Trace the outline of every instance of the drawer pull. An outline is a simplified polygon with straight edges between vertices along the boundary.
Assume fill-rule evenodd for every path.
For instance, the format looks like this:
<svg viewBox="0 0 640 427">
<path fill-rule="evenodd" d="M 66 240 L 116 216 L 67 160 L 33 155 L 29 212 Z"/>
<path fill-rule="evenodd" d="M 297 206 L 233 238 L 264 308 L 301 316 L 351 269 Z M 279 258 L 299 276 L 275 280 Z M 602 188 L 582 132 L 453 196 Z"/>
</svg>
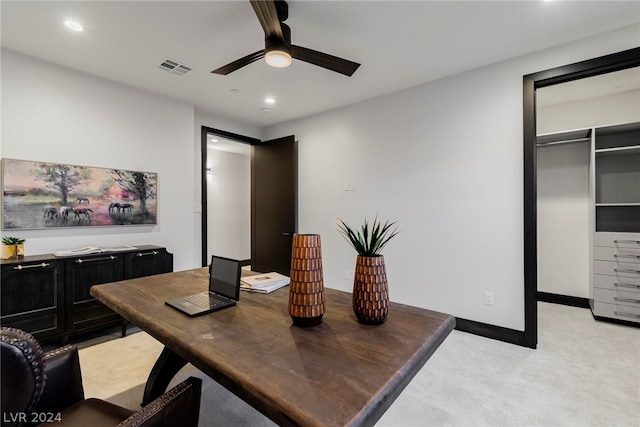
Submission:
<svg viewBox="0 0 640 427">
<path fill-rule="evenodd" d="M 631 303 L 640 304 L 640 300 L 636 299 L 628 298 L 624 298 L 614 297 L 615 302 L 616 301 L 623 302 L 627 302 Z"/>
<path fill-rule="evenodd" d="M 160 253 L 157 251 L 152 251 L 150 252 L 143 253 L 141 252 L 136 253 L 137 258 L 138 257 L 141 257 L 149 255 L 156 255 Z"/>
<path fill-rule="evenodd" d="M 636 289 L 640 289 L 640 285 L 631 284 L 621 283 L 614 283 L 615 288 L 616 287 L 620 287 Z"/>
<path fill-rule="evenodd" d="M 76 259 L 75 262 L 76 264 L 80 264 L 84 263 L 100 261 L 111 260 L 115 260 L 116 258 L 115 256 L 111 255 L 111 256 L 99 258 L 91 258 L 83 260 L 84 259 Z"/>
<path fill-rule="evenodd" d="M 640 240 L 615 240 L 614 238 L 614 243 L 625 243 L 640 244 Z"/>
<path fill-rule="evenodd" d="M 12 268 L 15 270 L 20 270 L 32 268 L 45 268 L 51 264 L 45 263 L 44 262 L 41 264 L 36 264 L 24 266 L 20 265 Z"/>
<path fill-rule="evenodd" d="M 614 268 L 614 271 L 620 273 L 627 273 L 640 274 L 640 270 L 628 269 L 620 269 Z"/>
<path fill-rule="evenodd" d="M 636 318 L 640 318 L 640 314 L 622 312 L 616 311 L 614 311 L 614 314 L 619 316 L 623 316 Z"/>
<path fill-rule="evenodd" d="M 614 254 L 614 257 L 619 258 L 625 258 L 640 259 L 640 255 L 622 255 Z"/>
</svg>

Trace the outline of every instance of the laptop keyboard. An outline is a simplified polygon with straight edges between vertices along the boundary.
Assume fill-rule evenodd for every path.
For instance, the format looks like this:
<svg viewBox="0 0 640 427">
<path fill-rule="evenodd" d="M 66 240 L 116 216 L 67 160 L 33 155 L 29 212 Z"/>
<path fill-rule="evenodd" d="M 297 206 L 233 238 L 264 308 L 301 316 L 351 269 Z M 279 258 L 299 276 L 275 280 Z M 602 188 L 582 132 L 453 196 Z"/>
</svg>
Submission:
<svg viewBox="0 0 640 427">
<path fill-rule="evenodd" d="M 193 304 L 204 308 L 220 306 L 226 303 L 226 301 L 219 299 L 212 295 L 204 293 L 186 296 L 185 295 L 184 299 Z"/>
</svg>

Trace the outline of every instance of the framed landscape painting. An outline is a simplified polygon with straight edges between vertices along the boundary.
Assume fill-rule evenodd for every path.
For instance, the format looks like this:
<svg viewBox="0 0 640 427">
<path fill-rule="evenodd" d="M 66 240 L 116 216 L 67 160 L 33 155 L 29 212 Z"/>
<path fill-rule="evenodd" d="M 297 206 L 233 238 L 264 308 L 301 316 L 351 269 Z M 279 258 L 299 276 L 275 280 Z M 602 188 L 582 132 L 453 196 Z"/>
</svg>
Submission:
<svg viewBox="0 0 640 427">
<path fill-rule="evenodd" d="M 36 229 L 70 227 L 111 226 L 157 224 L 157 173 L 123 170 L 9 159 L 2 159 L 2 230 Z"/>
</svg>

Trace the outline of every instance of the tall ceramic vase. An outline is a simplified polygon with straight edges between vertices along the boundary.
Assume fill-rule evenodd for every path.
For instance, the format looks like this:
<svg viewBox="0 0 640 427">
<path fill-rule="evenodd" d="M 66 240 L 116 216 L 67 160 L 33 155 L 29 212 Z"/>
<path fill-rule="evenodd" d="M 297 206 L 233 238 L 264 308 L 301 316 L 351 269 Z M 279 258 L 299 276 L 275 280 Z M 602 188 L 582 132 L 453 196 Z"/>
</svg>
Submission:
<svg viewBox="0 0 640 427">
<path fill-rule="evenodd" d="M 353 289 L 353 309 L 358 321 L 364 324 L 380 324 L 384 322 L 388 314 L 389 306 L 389 302 L 388 287 L 384 257 L 381 255 L 371 257 L 357 255 Z"/>
<path fill-rule="evenodd" d="M 314 326 L 321 323 L 325 308 L 320 235 L 316 234 L 295 234 L 293 238 L 291 264 L 289 302 L 288 309 L 294 325 L 302 327 Z"/>
</svg>

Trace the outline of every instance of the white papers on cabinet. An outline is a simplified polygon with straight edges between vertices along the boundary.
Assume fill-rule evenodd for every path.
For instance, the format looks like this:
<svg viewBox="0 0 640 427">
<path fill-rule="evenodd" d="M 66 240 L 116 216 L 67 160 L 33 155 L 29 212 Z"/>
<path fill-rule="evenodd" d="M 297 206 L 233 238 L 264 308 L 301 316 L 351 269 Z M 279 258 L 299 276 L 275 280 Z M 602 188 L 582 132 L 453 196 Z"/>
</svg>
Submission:
<svg viewBox="0 0 640 427">
<path fill-rule="evenodd" d="M 90 246 L 80 248 L 76 249 L 53 251 L 53 255 L 57 257 L 74 256 L 114 252 L 130 251 L 134 251 L 138 248 L 131 246 L 102 247 Z"/>
</svg>

